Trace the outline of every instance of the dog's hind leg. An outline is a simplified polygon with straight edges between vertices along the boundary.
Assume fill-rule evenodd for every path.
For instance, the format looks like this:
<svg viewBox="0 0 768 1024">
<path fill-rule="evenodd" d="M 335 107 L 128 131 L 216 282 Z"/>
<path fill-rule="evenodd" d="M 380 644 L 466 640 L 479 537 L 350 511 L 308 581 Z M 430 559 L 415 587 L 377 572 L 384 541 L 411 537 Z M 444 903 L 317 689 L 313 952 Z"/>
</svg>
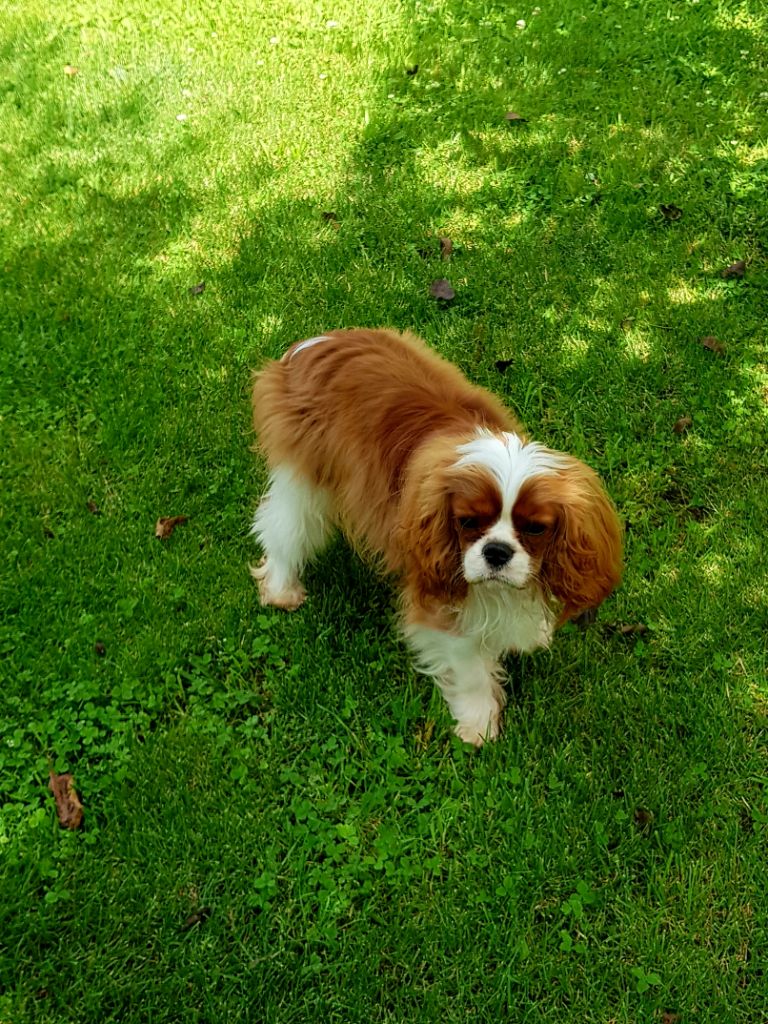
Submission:
<svg viewBox="0 0 768 1024">
<path fill-rule="evenodd" d="M 293 610 L 302 604 L 306 596 L 300 577 L 305 565 L 326 543 L 333 528 L 332 508 L 329 496 L 288 465 L 282 465 L 275 468 L 271 474 L 268 489 L 256 512 L 251 533 L 257 537 L 264 551 L 264 558 L 258 566 L 251 568 L 251 573 L 257 581 L 262 604 Z"/>
</svg>

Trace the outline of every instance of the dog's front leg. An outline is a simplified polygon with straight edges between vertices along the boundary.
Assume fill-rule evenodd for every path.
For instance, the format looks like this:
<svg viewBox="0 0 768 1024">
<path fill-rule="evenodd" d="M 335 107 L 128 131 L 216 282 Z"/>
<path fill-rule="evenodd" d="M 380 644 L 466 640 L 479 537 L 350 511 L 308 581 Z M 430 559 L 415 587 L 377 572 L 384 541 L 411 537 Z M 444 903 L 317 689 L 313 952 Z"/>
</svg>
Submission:
<svg viewBox="0 0 768 1024">
<path fill-rule="evenodd" d="M 456 721 L 455 732 L 463 741 L 479 747 L 487 740 L 495 739 L 499 735 L 501 714 L 505 702 L 505 695 L 500 682 L 503 671 L 498 663 L 482 656 L 476 642 L 469 638 L 439 629 L 417 624 L 406 624 L 404 631 L 407 640 L 414 654 L 417 668 L 435 679 Z"/>
</svg>

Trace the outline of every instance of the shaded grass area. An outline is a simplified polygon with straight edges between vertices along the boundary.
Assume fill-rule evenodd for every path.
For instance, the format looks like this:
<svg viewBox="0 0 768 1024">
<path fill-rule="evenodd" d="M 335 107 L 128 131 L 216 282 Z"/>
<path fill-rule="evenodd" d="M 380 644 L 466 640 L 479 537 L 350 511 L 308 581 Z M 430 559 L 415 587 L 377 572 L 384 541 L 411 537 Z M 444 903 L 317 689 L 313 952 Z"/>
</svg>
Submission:
<svg viewBox="0 0 768 1024">
<path fill-rule="evenodd" d="M 196 11 L 144 2 L 134 15 L 115 4 L 52 12 L 29 3 L 11 9 L 2 37 L 3 212 L 0 386 L 3 545 L 1 718 L 0 1019 L 45 1021 L 174 1020 L 597 1020 L 754 1020 L 764 1008 L 766 769 L 766 339 L 765 189 L 768 182 L 765 15 L 758 4 L 569 4 L 533 10 L 452 1 L 322 9 L 310 3 Z M 501 743 L 474 758 L 454 744 L 441 703 L 413 673 L 393 634 L 392 594 L 338 542 L 309 572 L 309 604 L 294 618 L 260 612 L 245 566 L 255 556 L 244 534 L 264 477 L 249 449 L 248 371 L 297 338 L 356 323 L 413 328 L 513 406 L 539 439 L 585 458 L 605 477 L 628 525 L 627 579 L 589 632 L 565 629 L 551 652 L 512 661 L 507 729 Z M 45 788 L 48 767 L 74 771 L 87 810 L 84 834 L 60 835 Z M 156 517 L 181 512 L 190 517 L 165 546 L 151 537 Z M 447 275 L 458 300 L 442 310 L 428 296 L 429 281 Z M 722 267 L 745 258 L 744 279 L 722 279 Z M 451 261 L 439 259 L 438 234 L 454 239 Z M 707 334 L 726 344 L 722 357 L 699 345 Z M 673 222 L 658 212 L 668 202 L 683 210 Z M 693 426 L 678 436 L 671 426 L 686 414 Z M 506 125 L 508 109 L 529 120 Z"/>
</svg>

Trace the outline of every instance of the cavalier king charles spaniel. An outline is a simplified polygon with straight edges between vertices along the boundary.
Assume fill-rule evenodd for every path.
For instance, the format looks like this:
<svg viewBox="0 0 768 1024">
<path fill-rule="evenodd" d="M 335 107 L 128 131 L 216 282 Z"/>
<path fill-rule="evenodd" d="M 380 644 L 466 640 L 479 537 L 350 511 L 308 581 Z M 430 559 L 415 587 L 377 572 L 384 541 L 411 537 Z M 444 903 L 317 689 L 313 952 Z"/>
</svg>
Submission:
<svg viewBox="0 0 768 1024">
<path fill-rule="evenodd" d="M 459 371 L 410 333 L 343 329 L 296 343 L 256 376 L 253 397 L 254 424 L 270 470 L 269 487 L 256 512 L 253 528 L 266 556 L 253 570 L 262 603 L 293 611 L 305 600 L 301 572 L 338 526 L 358 552 L 374 557 L 384 571 L 395 574 L 401 586 L 403 632 L 419 669 L 435 679 L 455 719 L 457 736 L 476 747 L 498 735 L 504 702 L 502 657 L 509 652 L 527 652 L 549 645 L 555 629 L 569 619 L 600 604 L 616 586 L 621 576 L 622 532 L 617 513 L 596 474 L 582 462 L 530 440 L 516 420 L 493 395 L 468 383 Z"/>
</svg>

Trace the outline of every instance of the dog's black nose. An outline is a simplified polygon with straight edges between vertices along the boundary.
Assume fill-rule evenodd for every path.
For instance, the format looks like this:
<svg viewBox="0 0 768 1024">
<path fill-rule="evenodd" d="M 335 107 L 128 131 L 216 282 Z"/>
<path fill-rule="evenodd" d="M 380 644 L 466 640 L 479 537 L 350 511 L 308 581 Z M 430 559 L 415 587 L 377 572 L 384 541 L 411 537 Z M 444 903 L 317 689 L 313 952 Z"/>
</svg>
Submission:
<svg viewBox="0 0 768 1024">
<path fill-rule="evenodd" d="M 483 547 L 482 552 L 485 559 L 492 568 L 499 569 L 506 565 L 513 558 L 514 551 L 512 547 L 505 543 L 497 541 L 491 541 Z"/>
</svg>

